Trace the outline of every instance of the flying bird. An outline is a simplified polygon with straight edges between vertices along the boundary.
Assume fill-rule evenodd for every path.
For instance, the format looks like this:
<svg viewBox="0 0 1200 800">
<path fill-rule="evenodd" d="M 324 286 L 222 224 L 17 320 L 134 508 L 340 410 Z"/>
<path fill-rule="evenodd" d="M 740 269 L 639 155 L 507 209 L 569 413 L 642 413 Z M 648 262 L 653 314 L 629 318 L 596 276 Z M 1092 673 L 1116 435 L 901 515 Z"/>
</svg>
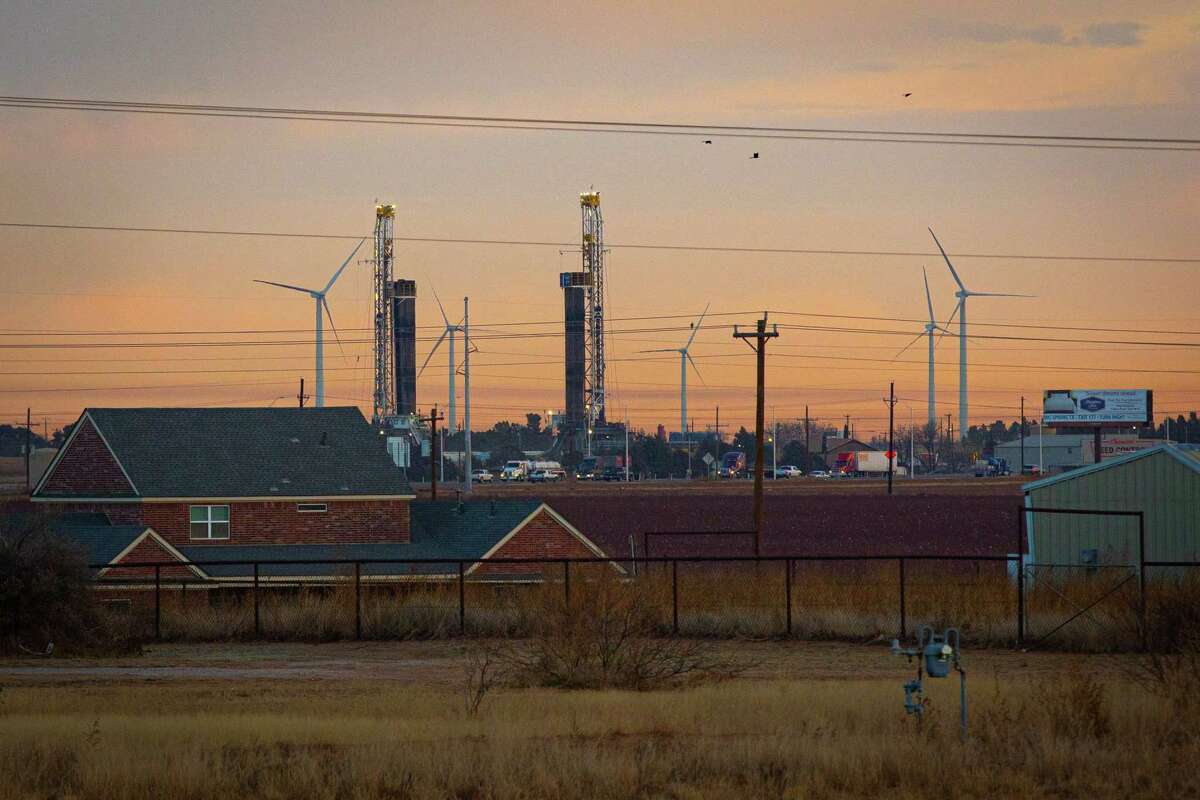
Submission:
<svg viewBox="0 0 1200 800">
<path fill-rule="evenodd" d="M 704 144 L 708 145 L 712 144 L 712 140 L 704 140 Z"/>
<path fill-rule="evenodd" d="M 751 159 L 757 159 L 760 157 L 758 152 L 754 152 L 751 157 Z"/>
<path fill-rule="evenodd" d="M 910 97 L 912 94 L 912 92 L 907 92 L 902 95 L 906 98 Z"/>
</svg>

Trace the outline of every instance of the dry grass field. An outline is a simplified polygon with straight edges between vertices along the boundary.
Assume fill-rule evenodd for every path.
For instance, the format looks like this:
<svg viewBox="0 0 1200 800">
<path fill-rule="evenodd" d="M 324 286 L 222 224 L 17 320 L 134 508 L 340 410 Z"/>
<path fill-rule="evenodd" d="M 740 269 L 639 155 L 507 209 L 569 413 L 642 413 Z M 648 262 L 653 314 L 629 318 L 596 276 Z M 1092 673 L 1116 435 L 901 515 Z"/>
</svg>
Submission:
<svg viewBox="0 0 1200 800">
<path fill-rule="evenodd" d="M 466 643 L 418 642 L 388 644 L 159 646 L 140 658 L 93 661 L 0 662 L 0 784 L 5 798 L 163 798 L 613 798 L 1070 797 L 1105 798 L 1197 796 L 1200 778 L 1193 764 L 1200 747 L 1196 704 L 1174 704 L 1128 678 L 1133 658 L 969 650 L 971 730 L 967 743 L 958 741 L 956 680 L 929 683 L 930 710 L 922 727 L 903 713 L 901 684 L 912 670 L 884 648 L 746 641 L 708 644 L 753 666 L 734 680 L 644 692 L 497 688 L 486 695 L 476 715 L 468 713 L 463 695 Z"/>
</svg>

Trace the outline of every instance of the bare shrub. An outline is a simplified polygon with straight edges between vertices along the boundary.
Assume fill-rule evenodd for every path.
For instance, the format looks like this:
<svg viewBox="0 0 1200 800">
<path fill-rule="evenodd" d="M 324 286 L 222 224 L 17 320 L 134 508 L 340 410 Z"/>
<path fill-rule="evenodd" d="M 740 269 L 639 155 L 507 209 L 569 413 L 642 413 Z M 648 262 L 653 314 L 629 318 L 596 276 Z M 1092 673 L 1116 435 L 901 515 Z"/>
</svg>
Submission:
<svg viewBox="0 0 1200 800">
<path fill-rule="evenodd" d="M 734 676 L 749 665 L 716 655 L 711 643 L 663 636 L 654 605 L 644 584 L 619 579 L 608 567 L 586 572 L 584 578 L 574 581 L 569 601 L 561 587 L 547 583 L 531 599 L 538 606 L 530 616 L 534 628 L 527 646 L 508 649 L 514 679 L 528 684 L 569 688 L 623 688 L 641 690 Z"/>
<path fill-rule="evenodd" d="M 1033 696 L 1036 706 L 1047 719 L 1050 731 L 1055 737 L 1072 740 L 1105 738 L 1111 733 L 1112 725 L 1108 702 L 1104 685 L 1091 673 L 1076 670 L 1059 683 L 1041 683 L 1034 687 Z"/>
<path fill-rule="evenodd" d="M 36 512 L 16 513 L 0 508 L 0 652 L 12 654 L 49 654 L 54 651 L 91 652 L 106 650 L 129 650 L 133 645 L 129 632 L 107 623 L 99 608 L 84 555 L 54 529 L 52 516 Z"/>
<path fill-rule="evenodd" d="M 476 716 L 484 699 L 491 690 L 505 681 L 511 662 L 505 647 L 488 641 L 469 644 L 463 666 L 464 678 L 463 685 L 465 709 L 468 716 Z"/>
<path fill-rule="evenodd" d="M 1181 578 L 1152 583 L 1145 614 L 1144 631 L 1145 650 L 1129 672 L 1131 677 L 1149 691 L 1168 700 L 1179 715 L 1200 716 L 1200 574 L 1194 572 Z"/>
</svg>

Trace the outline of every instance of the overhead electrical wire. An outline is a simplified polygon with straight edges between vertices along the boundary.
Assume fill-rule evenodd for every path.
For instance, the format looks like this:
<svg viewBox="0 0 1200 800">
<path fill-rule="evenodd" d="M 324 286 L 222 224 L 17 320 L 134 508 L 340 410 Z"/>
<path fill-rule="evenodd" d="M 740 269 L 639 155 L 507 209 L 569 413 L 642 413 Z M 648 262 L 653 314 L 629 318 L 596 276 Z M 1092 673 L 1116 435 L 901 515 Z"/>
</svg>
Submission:
<svg viewBox="0 0 1200 800">
<path fill-rule="evenodd" d="M 795 127 L 622 121 L 535 117 L 427 114 L 255 106 L 243 106 L 27 96 L 0 96 L 0 107 L 31 109 L 185 116 L 287 120 L 486 129 L 677 136 L 711 135 L 739 139 L 794 140 L 1078 149 L 1182 151 L 1200 151 L 1200 139 L 1152 137 L 965 132 L 920 130 Z"/>
<path fill-rule="evenodd" d="M 331 234 L 162 227 L 73 224 L 19 221 L 0 221 L 0 227 L 33 229 L 249 237 L 343 240 L 359 240 L 372 234 Z M 606 248 L 675 251 L 761 254 L 859 256 L 917 258 L 940 258 L 942 254 L 932 251 L 894 250 L 853 250 L 849 249 L 684 245 L 679 244 L 633 243 L 626 244 L 605 242 Z M 1200 264 L 1200 257 L 1124 256 L 971 252 L 955 252 L 956 259 L 991 259 L 1091 262 L 1186 264 Z M 544 240 L 486 239 L 421 236 L 394 236 L 391 241 L 417 243 L 521 246 L 562 248 L 579 246 L 577 242 L 559 242 Z"/>
</svg>

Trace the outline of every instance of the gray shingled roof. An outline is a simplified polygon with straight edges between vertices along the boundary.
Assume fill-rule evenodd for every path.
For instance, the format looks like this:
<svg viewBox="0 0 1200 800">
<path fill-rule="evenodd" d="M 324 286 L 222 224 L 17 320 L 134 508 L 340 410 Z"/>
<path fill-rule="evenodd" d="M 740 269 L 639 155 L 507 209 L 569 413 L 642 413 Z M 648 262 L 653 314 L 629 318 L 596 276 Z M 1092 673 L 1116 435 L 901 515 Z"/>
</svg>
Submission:
<svg viewBox="0 0 1200 800">
<path fill-rule="evenodd" d="M 367 423 L 358 408 L 348 407 L 311 408 L 96 408 L 87 410 L 142 497 L 289 497 L 362 495 L 413 496 L 405 475 L 388 457 L 382 437 Z"/>
<path fill-rule="evenodd" d="M 459 561 L 479 559 L 542 504 L 537 500 L 501 500 L 462 503 L 421 501 L 411 503 L 411 543 L 374 543 L 335 545 L 210 545 L 182 547 L 181 551 L 191 561 L 315 560 L 311 564 L 261 565 L 259 573 L 262 578 L 298 576 L 330 576 L 353 571 L 352 565 L 321 564 L 320 560 L 395 559 L 395 562 L 361 566 L 361 575 L 456 575 Z M 203 565 L 199 568 L 214 578 L 247 577 L 253 575 L 250 565 Z M 413 564 L 405 559 L 446 559 L 446 562 Z M 519 566 L 514 566 L 514 574 L 521 571 Z"/>
<path fill-rule="evenodd" d="M 107 564 L 147 530 L 145 525 L 120 525 L 98 524 L 84 520 L 87 524 L 75 524 L 81 520 L 66 519 L 57 522 L 55 528 L 59 534 L 68 540 L 82 552 L 89 565 Z"/>
</svg>

